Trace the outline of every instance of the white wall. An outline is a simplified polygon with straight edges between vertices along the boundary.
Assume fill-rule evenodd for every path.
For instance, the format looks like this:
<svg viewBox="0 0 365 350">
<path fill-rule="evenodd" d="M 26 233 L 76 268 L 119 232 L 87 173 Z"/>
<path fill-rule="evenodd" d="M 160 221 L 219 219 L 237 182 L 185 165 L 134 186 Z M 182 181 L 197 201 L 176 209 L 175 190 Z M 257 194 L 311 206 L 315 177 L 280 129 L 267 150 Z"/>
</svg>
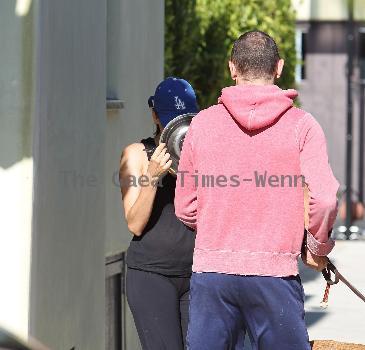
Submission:
<svg viewBox="0 0 365 350">
<path fill-rule="evenodd" d="M 151 113 L 148 108 L 147 101 L 148 97 L 153 94 L 157 85 L 163 78 L 164 46 L 164 0 L 108 0 L 108 29 L 109 33 L 108 44 L 108 80 L 107 87 L 109 96 L 118 97 L 125 102 L 125 108 L 118 112 L 109 112 L 107 116 L 106 159 L 106 251 L 107 255 L 125 250 L 128 246 L 131 236 L 126 227 L 122 211 L 120 192 L 117 181 L 113 181 L 118 171 L 120 156 L 123 148 L 130 143 L 137 142 L 142 138 L 151 136 L 154 130 Z"/>
<path fill-rule="evenodd" d="M 36 84 L 36 113 L 34 141 L 34 189 L 30 316 L 30 333 L 55 350 L 67 350 L 73 347 L 77 350 L 100 350 L 104 348 L 104 317 L 105 199 L 105 148 L 106 114 L 105 108 L 106 74 L 105 70 L 106 0 L 38 0 L 37 7 Z"/>
<path fill-rule="evenodd" d="M 1 49 L 0 54 L 0 219 L 0 324 L 23 336 L 27 336 L 28 332 L 29 282 L 30 258 L 31 223 L 32 181 L 33 162 L 31 151 L 33 85 L 32 80 L 33 58 L 32 44 L 33 40 L 33 13 L 31 7 L 20 16 L 16 12 L 16 3 L 12 1 L 0 1 L 0 21 L 1 25 L 0 36 Z"/>
<path fill-rule="evenodd" d="M 301 21 L 316 20 L 324 20 L 328 21 L 339 20 L 347 20 L 348 16 L 348 0 L 292 0 L 293 5 L 297 11 L 297 20 Z M 355 20 L 365 20 L 365 2 L 362 0 L 354 0 L 354 16 Z"/>
<path fill-rule="evenodd" d="M 12 331 L 24 337 L 28 336 L 29 284 L 31 229 L 31 209 L 32 187 L 32 159 L 25 159 L 18 162 L 14 165 L 6 169 L 0 168 L 0 191 L 1 195 L 0 208 L 1 217 L 0 230 L 0 281 L 1 285 L 0 292 L 0 324 L 6 327 Z"/>
<path fill-rule="evenodd" d="M 120 192 L 118 185 L 118 175 L 120 156 L 123 148 L 130 143 L 137 142 L 142 138 L 150 136 L 154 132 L 151 113 L 148 108 L 147 101 L 148 97 L 153 94 L 157 85 L 163 78 L 164 48 L 164 0 L 108 0 L 107 17 L 108 24 L 107 57 L 107 85 L 108 97 L 122 99 L 125 106 L 121 111 L 110 111 L 107 115 L 107 123 L 105 157 L 106 165 L 106 256 L 126 250 L 132 237 L 126 226 L 123 213 Z M 135 328 L 132 316 L 128 308 L 126 320 L 127 335 L 126 344 L 128 350 L 136 350 L 141 348 Z"/>
<path fill-rule="evenodd" d="M 0 41 L 2 45 L 0 52 L 0 210 L 2 214 L 0 224 L 0 322 L 24 336 L 29 333 L 54 349 L 99 350 L 104 348 L 104 316 L 105 256 L 125 250 L 131 238 L 123 219 L 119 189 L 112 177 L 118 170 L 121 151 L 126 145 L 151 135 L 153 126 L 147 100 L 163 77 L 164 41 L 164 0 L 148 0 L 26 0 L 26 1 L 0 1 Z M 134 350 L 140 347 L 130 312 L 127 318 L 127 349 Z M 106 91 L 109 96 L 122 99 L 126 107 L 118 112 L 105 112 Z"/>
</svg>

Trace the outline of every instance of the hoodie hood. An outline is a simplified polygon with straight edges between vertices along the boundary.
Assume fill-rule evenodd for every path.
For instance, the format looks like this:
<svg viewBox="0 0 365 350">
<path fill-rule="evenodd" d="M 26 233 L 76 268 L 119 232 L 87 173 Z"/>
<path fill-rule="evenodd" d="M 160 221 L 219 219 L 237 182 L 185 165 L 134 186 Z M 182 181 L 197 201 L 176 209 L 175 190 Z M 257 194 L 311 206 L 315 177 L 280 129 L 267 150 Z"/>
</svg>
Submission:
<svg viewBox="0 0 365 350">
<path fill-rule="evenodd" d="M 293 100 L 299 95 L 295 89 L 283 90 L 275 85 L 237 85 L 224 88 L 218 102 L 223 104 L 233 117 L 240 125 L 249 130 L 256 130 L 268 126 L 278 119 L 283 113 L 293 106 Z"/>
</svg>

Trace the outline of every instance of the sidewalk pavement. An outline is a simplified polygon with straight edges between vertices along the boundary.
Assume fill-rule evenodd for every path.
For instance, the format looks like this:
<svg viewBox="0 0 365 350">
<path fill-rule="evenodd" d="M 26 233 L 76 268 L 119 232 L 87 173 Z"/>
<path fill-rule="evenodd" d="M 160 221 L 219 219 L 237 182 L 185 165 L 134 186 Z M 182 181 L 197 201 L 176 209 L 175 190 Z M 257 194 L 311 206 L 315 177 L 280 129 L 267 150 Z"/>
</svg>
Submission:
<svg viewBox="0 0 365 350">
<path fill-rule="evenodd" d="M 305 305 L 306 313 L 306 318 L 310 339 L 329 339 L 346 342 L 365 344 L 365 303 L 341 282 L 331 287 L 329 297 L 329 305 L 327 309 L 322 309 L 320 306 L 326 284 L 321 274 L 302 266 L 301 265 L 300 270 L 306 296 L 306 301 Z M 330 256 L 331 261 L 335 264 L 341 274 L 358 289 L 365 295 L 365 241 L 336 241 L 336 246 Z"/>
</svg>

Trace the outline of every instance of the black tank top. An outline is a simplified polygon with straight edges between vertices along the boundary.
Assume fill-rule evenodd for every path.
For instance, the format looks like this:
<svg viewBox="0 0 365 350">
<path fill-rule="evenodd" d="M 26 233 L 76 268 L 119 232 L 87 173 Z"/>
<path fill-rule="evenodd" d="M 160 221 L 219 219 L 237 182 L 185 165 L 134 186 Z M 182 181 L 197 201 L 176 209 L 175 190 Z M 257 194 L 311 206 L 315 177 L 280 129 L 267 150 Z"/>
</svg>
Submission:
<svg viewBox="0 0 365 350">
<path fill-rule="evenodd" d="M 184 224 L 175 216 L 174 201 L 176 178 L 168 172 L 159 183 L 163 185 L 157 188 L 156 194 L 150 218 L 145 228 L 140 236 L 134 236 L 127 251 L 127 267 L 154 272 L 166 275 L 187 276 L 191 274 L 192 261 L 195 238 L 195 231 Z M 156 147 L 155 140 L 151 137 L 140 141 L 144 144 L 149 160 Z"/>
</svg>

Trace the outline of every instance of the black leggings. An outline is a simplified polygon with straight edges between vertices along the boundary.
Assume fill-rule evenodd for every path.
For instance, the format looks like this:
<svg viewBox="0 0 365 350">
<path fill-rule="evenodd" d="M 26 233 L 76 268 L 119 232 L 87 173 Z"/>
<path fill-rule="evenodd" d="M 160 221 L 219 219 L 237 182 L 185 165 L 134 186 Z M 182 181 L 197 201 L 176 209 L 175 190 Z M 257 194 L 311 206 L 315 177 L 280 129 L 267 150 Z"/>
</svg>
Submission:
<svg viewBox="0 0 365 350">
<path fill-rule="evenodd" d="M 186 348 L 185 342 L 188 322 L 189 302 L 189 295 L 190 277 L 172 277 L 144 271 L 128 268 L 127 272 L 126 287 L 126 292 L 128 303 L 132 312 L 134 320 L 142 346 L 143 350 L 182 350 Z"/>
</svg>

